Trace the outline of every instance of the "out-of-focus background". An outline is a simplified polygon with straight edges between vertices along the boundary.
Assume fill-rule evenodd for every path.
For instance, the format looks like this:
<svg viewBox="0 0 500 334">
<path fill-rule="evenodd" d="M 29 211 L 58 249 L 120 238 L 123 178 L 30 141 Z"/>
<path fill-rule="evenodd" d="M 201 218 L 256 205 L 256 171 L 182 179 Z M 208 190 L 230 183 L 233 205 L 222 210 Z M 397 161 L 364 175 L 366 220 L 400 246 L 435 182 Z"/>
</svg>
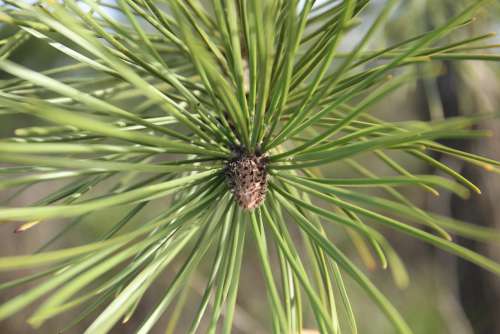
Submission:
<svg viewBox="0 0 500 334">
<path fill-rule="evenodd" d="M 412 239 L 383 230 L 407 265 L 411 279 L 410 285 L 404 290 L 397 289 L 388 272 L 381 269 L 373 269 L 369 275 L 402 313 L 416 333 L 491 334 L 500 333 L 500 278 L 461 260 Z M 437 63 L 442 74 L 436 78 L 427 78 L 403 87 L 372 109 L 372 113 L 385 120 L 433 120 L 482 112 L 500 112 L 500 64 L 477 61 Z M 479 225 L 500 228 L 500 176 L 450 158 L 437 155 L 435 157 L 463 174 L 482 189 L 482 195 L 473 194 L 469 200 L 464 201 L 445 192 L 438 197 L 417 189 L 405 189 L 405 193 L 421 208 Z M 371 43 L 371 49 L 379 49 L 438 26 L 472 0 L 405 0 L 386 26 Z M 268 322 L 267 301 L 257 256 L 252 242 L 247 242 L 235 320 L 235 333 L 264 333 Z M 64 220 L 33 228 L 26 233 L 14 234 L 15 224 L 0 224 L 0 254 L 4 256 L 31 253 L 65 226 Z M 393 329 L 378 309 L 354 283 L 347 279 L 348 286 L 359 325 L 359 333 L 393 333 Z M 12 55 L 12 59 L 35 69 L 47 69 L 67 61 L 45 43 L 32 39 Z M 479 123 L 478 128 L 491 130 L 493 137 L 477 140 L 459 140 L 446 142 L 453 147 L 500 160 L 500 119 Z M 71 311 L 36 330 L 31 329 L 25 320 L 34 307 L 0 323 L 0 333 L 55 333 L 78 316 L 82 310 Z M 500 32 L 500 6 L 493 1 L 479 15 L 475 22 L 459 30 L 450 37 L 450 41 L 487 32 Z M 62 247 L 80 243 L 99 234 L 108 221 L 120 215 L 120 209 L 96 213 L 75 233 L 57 245 Z M 134 333 L 155 299 L 155 291 L 165 291 L 171 272 L 167 272 L 145 296 L 132 319 L 125 325 L 115 328 L 115 333 Z M 182 333 L 191 322 L 190 311 L 195 311 L 205 283 L 205 272 L 201 269 L 188 284 L 192 286 L 185 311 L 181 316 L 177 332 Z M 31 203 L 58 187 L 61 183 L 43 183 L 30 188 L 8 204 L 18 206 Z M 367 28 L 383 0 L 375 1 L 365 10 L 366 20 L 348 36 L 343 46 L 345 51 L 352 46 Z M 0 115 L 0 138 L 12 136 L 15 128 L 33 125 L 33 119 Z M 500 262 L 500 246 L 457 239 L 457 242 Z M 363 265 L 347 236 L 339 235 L 334 241 L 361 266 Z M 415 173 L 430 174 L 439 172 L 405 157 L 396 157 Z M 352 176 L 347 165 L 333 170 L 325 169 L 325 174 L 338 176 Z M 377 173 L 387 174 L 386 165 L 366 160 L 368 167 Z M 23 290 L 18 289 L 0 293 L 0 303 Z M 15 274 L 0 273 L 0 283 L 30 272 L 24 272 Z M 89 321 L 84 321 L 69 332 L 80 333 L 87 327 Z M 168 312 L 154 332 L 163 334 Z M 11 34 L 10 27 L 0 26 L 0 35 Z M 493 37 L 488 44 L 500 44 L 500 38 Z M 10 193 L 0 193 L 0 202 L 4 202 Z M 306 319 L 306 325 L 314 323 Z"/>
</svg>

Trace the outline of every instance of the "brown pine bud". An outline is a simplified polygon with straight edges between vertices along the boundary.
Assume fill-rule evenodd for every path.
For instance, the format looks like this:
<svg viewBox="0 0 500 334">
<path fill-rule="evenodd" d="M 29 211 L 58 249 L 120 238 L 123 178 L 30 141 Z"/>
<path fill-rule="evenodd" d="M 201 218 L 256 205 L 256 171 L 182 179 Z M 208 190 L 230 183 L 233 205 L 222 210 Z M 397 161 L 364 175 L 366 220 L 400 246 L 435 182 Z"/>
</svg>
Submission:
<svg viewBox="0 0 500 334">
<path fill-rule="evenodd" d="M 243 154 L 238 157 L 228 162 L 225 170 L 227 181 L 230 189 L 233 194 L 236 201 L 242 209 L 250 210 L 255 208 L 262 204 L 265 198 L 267 189 L 267 173 L 266 168 L 267 158 L 263 155 L 251 155 Z"/>
</svg>

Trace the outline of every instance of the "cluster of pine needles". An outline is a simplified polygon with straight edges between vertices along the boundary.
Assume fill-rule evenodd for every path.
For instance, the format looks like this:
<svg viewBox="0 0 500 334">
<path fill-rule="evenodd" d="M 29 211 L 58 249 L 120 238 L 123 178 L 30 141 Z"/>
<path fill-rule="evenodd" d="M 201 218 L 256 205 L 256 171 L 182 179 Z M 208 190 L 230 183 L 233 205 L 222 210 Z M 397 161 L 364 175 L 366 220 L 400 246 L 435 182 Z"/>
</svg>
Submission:
<svg viewBox="0 0 500 334">
<path fill-rule="evenodd" d="M 137 333 L 149 333 L 168 310 L 171 316 L 167 332 L 174 333 L 179 314 L 187 311 L 192 318 L 188 333 L 194 333 L 203 326 L 208 333 L 231 333 L 237 303 L 240 275 L 248 251 L 259 255 L 271 333 L 300 333 L 305 326 L 304 313 L 312 313 L 315 328 L 322 333 L 356 333 L 356 310 L 352 307 L 344 281 L 347 275 L 365 291 L 401 334 L 412 332 L 402 316 L 360 268 L 333 241 L 332 235 L 345 234 L 372 251 L 381 268 L 389 268 L 397 286 L 408 284 L 407 269 L 380 229 L 386 227 L 460 257 L 499 275 L 500 265 L 453 242 L 450 234 L 481 241 L 500 241 L 499 233 L 418 209 L 398 188 L 410 185 L 434 194 L 444 189 L 464 198 L 480 189 L 431 154 L 436 151 L 498 174 L 500 162 L 442 145 L 441 139 L 482 137 L 488 134 L 473 127 L 475 123 L 495 116 L 487 113 L 432 122 L 390 122 L 368 114 L 372 107 L 397 89 L 435 71 L 416 71 L 416 65 L 439 61 L 481 60 L 500 61 L 500 56 L 483 52 L 491 33 L 453 41 L 453 33 L 470 25 L 477 10 L 488 6 L 488 1 L 473 1 L 456 16 L 432 30 L 375 50 L 371 42 L 388 23 L 397 6 L 404 13 L 404 1 L 386 0 L 367 30 L 348 52 L 340 51 L 341 44 L 362 21 L 371 0 L 322 1 L 306 0 L 218 0 L 208 3 L 195 0 L 83 0 L 45 1 L 5 0 L 1 5 L 0 20 L 12 32 L 0 40 L 0 123 L 8 122 L 21 115 L 34 120 L 38 126 L 18 128 L 11 137 L 0 139 L 0 189 L 6 194 L 0 208 L 0 222 L 18 222 L 17 232 L 38 228 L 62 218 L 64 227 L 32 254 L 0 257 L 0 271 L 36 270 L 32 273 L 0 284 L 0 291 L 28 285 L 26 290 L 0 305 L 0 319 L 5 319 L 38 302 L 28 321 L 34 328 L 67 311 L 80 308 L 79 316 L 60 330 L 69 330 L 87 318 L 93 319 L 85 333 L 104 333 L 133 316 L 144 294 L 168 269 L 174 272 L 166 290 L 154 292 L 157 300 L 141 323 Z M 36 39 L 56 50 L 64 61 L 39 72 L 11 60 L 11 54 Z M 117 221 L 100 218 L 104 233 L 80 245 L 57 247 L 69 234 L 113 207 L 122 211 Z M 190 280 L 204 262 L 211 265 L 195 310 L 184 309 Z M 444 176 L 413 174 L 392 156 L 393 151 L 441 170 Z M 37 201 L 18 208 L 10 203 L 35 186 L 46 185 L 48 193 Z M 359 159 L 367 154 L 397 176 L 379 176 Z M 354 178 L 331 178 L 342 165 L 360 176 Z M 378 196 L 365 192 L 366 188 L 380 188 Z"/>
</svg>

